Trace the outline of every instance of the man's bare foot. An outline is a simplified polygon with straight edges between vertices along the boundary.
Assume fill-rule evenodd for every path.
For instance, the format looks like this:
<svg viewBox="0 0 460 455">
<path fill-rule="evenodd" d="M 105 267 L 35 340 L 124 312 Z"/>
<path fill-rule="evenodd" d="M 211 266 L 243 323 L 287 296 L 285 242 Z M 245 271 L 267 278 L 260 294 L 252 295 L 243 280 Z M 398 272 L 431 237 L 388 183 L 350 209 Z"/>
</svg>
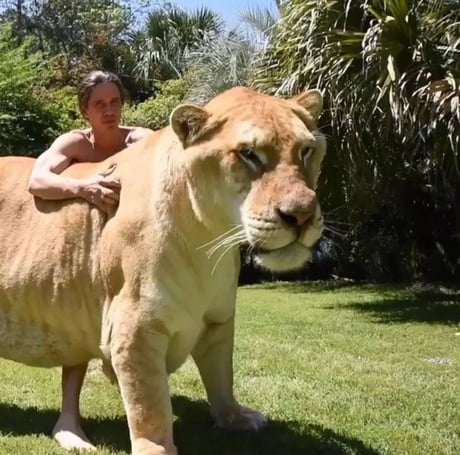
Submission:
<svg viewBox="0 0 460 455">
<path fill-rule="evenodd" d="M 79 450 L 92 451 L 97 450 L 95 446 L 91 444 L 80 425 L 72 416 L 68 416 L 61 414 L 52 432 L 53 436 L 64 449 L 71 450 Z"/>
</svg>

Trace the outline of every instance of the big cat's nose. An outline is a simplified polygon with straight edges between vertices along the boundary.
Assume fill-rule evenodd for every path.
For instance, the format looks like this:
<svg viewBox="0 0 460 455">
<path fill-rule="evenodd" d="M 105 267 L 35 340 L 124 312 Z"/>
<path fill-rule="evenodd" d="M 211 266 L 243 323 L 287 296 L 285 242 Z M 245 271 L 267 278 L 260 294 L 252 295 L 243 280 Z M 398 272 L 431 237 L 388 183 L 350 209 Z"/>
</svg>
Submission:
<svg viewBox="0 0 460 455">
<path fill-rule="evenodd" d="M 312 208 L 309 207 L 304 209 L 290 210 L 282 209 L 280 208 L 276 209 L 277 214 L 281 219 L 282 221 L 290 226 L 296 227 L 300 227 L 306 224 L 310 218 L 312 218 L 314 211 Z"/>
</svg>

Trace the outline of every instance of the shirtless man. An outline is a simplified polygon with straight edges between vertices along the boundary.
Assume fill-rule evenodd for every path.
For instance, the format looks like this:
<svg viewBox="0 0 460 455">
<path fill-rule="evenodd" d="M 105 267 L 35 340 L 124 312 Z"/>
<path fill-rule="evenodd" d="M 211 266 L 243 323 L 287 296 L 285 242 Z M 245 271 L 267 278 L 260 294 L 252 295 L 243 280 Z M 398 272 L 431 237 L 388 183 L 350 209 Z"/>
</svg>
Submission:
<svg viewBox="0 0 460 455">
<path fill-rule="evenodd" d="M 84 78 L 79 88 L 78 97 L 80 111 L 90 125 L 88 129 L 71 131 L 60 136 L 54 142 L 37 160 L 29 180 L 29 191 L 35 196 L 45 199 L 59 200 L 77 198 L 82 198 L 102 209 L 108 204 L 116 205 L 119 199 L 120 183 L 109 175 L 114 169 L 109 169 L 105 172 L 83 180 L 69 178 L 58 175 L 74 162 L 96 162 L 101 161 L 120 151 L 129 145 L 152 133 L 150 129 L 136 127 L 120 126 L 121 114 L 124 101 L 123 88 L 117 76 L 106 71 L 94 71 Z M 82 429 L 79 405 L 80 393 L 87 368 L 87 364 L 62 368 L 62 404 L 61 413 L 52 434 L 62 447 L 69 449 L 78 449 L 95 450 Z"/>
</svg>

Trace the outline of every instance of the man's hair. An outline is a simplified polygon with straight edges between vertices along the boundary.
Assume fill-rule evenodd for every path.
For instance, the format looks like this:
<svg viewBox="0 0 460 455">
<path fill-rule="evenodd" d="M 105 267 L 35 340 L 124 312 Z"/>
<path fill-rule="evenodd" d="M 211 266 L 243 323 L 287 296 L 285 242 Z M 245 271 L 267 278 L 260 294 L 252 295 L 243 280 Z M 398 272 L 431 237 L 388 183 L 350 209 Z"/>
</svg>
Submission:
<svg viewBox="0 0 460 455">
<path fill-rule="evenodd" d="M 121 104 L 123 104 L 125 99 L 123 86 L 119 78 L 114 74 L 107 71 L 97 70 L 93 71 L 83 78 L 78 88 L 78 101 L 80 112 L 83 114 L 88 105 L 88 101 L 95 86 L 101 83 L 105 83 L 110 82 L 116 85 L 120 93 Z"/>
</svg>

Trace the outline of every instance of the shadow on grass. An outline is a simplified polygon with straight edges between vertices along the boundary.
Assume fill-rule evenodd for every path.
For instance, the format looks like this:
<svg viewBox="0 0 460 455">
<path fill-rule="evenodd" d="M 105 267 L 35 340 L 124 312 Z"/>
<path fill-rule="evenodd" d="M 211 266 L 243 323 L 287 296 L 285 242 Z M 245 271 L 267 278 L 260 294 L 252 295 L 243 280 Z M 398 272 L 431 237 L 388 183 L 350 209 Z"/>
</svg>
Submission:
<svg viewBox="0 0 460 455">
<path fill-rule="evenodd" d="M 256 284 L 242 286 L 248 290 L 254 289 L 259 290 L 275 290 L 284 292 L 297 294 L 306 293 L 325 292 L 330 291 L 341 290 L 349 288 L 353 288 L 357 289 L 366 286 L 352 281 L 342 280 L 332 280 L 328 281 L 309 281 L 287 282 L 283 281 L 273 282 L 267 282 Z"/>
<path fill-rule="evenodd" d="M 389 323 L 424 322 L 428 323 L 455 324 L 460 323 L 460 296 L 431 291 L 425 292 L 414 292 L 409 295 L 406 295 L 400 298 L 386 298 L 372 302 L 359 302 L 346 304 L 346 307 L 361 312 L 369 313 L 376 318 L 378 322 Z"/>
<path fill-rule="evenodd" d="M 172 399 L 175 412 L 179 417 L 174 426 L 175 439 L 181 455 L 207 454 L 238 455 L 303 455 L 307 454 L 342 455 L 352 453 L 362 455 L 379 455 L 378 451 L 367 446 L 361 441 L 357 439 L 338 434 L 332 430 L 316 425 L 293 421 L 271 421 L 268 427 L 258 432 L 227 432 L 222 430 L 212 429 L 212 424 L 207 403 L 203 401 L 192 401 L 182 396 L 177 396 Z"/>
<path fill-rule="evenodd" d="M 321 426 L 293 421 L 271 421 L 267 428 L 258 432 L 226 432 L 222 430 L 213 429 L 207 403 L 203 401 L 194 401 L 182 396 L 177 396 L 172 398 L 174 411 L 178 417 L 174 425 L 175 441 L 181 455 L 214 455 L 218 453 L 224 455 L 304 455 L 308 453 L 319 455 L 343 455 L 352 453 L 358 455 L 379 455 L 378 451 L 366 445 L 360 440 L 339 434 L 332 430 Z M 57 411 L 32 408 L 25 409 L 5 403 L 0 403 L 0 433 L 16 436 L 39 434 L 49 435 L 58 415 Z M 84 426 L 90 439 L 97 445 L 116 451 L 130 451 L 128 430 L 125 418 L 116 417 L 99 419 L 89 418 L 85 419 Z"/>
<path fill-rule="evenodd" d="M 338 281 L 310 282 L 283 282 L 265 283 L 247 286 L 246 289 L 274 290 L 293 294 L 338 291 L 339 299 L 336 304 L 321 307 L 325 309 L 338 310 L 348 308 L 359 312 L 371 314 L 378 322 L 393 323 L 419 322 L 449 324 L 460 324 L 460 295 L 458 291 L 446 291 L 431 289 L 422 290 L 403 286 L 390 286 L 370 284 L 360 285 L 352 282 L 336 280 Z M 361 293 L 372 298 L 375 294 L 375 301 L 362 301 L 346 303 L 340 301 L 340 293 L 348 291 L 358 297 Z"/>
<path fill-rule="evenodd" d="M 59 414 L 58 410 L 44 409 L 39 409 L 34 407 L 22 408 L 15 405 L 0 402 L 0 434 L 16 436 L 39 435 L 43 435 L 51 437 L 52 430 L 58 418 Z M 118 417 L 96 418 L 84 418 L 83 426 L 87 434 L 94 444 L 117 450 L 124 450 L 129 453 L 130 449 L 129 434 L 125 417 Z"/>
</svg>

